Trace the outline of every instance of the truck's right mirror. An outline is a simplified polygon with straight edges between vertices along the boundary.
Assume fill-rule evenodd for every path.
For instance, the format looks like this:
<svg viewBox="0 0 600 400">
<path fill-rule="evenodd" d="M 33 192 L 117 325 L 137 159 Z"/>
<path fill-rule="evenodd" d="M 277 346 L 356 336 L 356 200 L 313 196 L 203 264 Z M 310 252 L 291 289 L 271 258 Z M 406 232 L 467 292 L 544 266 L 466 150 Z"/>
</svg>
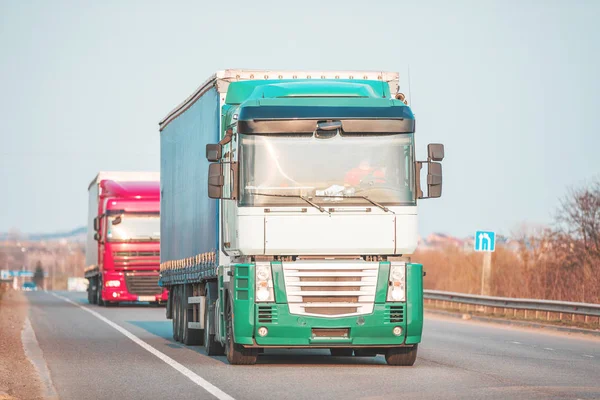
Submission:
<svg viewBox="0 0 600 400">
<path fill-rule="evenodd" d="M 209 198 L 216 199 L 222 198 L 223 192 L 224 181 L 223 168 L 223 164 L 217 163 L 213 163 L 209 165 L 208 188 L 208 194 Z"/>
<path fill-rule="evenodd" d="M 206 147 L 206 157 L 208 161 L 212 162 L 216 162 L 220 161 L 222 154 L 222 148 L 221 144 L 207 144 Z"/>
<path fill-rule="evenodd" d="M 94 231 L 98 231 L 99 229 L 99 221 L 98 217 L 95 217 L 93 221 L 93 225 Z"/>
<path fill-rule="evenodd" d="M 434 161 L 438 162 L 443 160 L 444 156 L 444 144 L 439 144 L 433 143 L 428 145 L 428 157 L 430 161 Z"/>
<path fill-rule="evenodd" d="M 441 163 L 435 162 L 429 162 L 428 165 L 427 183 L 428 189 L 428 198 L 437 198 L 441 197 L 442 189 L 442 167 Z"/>
</svg>

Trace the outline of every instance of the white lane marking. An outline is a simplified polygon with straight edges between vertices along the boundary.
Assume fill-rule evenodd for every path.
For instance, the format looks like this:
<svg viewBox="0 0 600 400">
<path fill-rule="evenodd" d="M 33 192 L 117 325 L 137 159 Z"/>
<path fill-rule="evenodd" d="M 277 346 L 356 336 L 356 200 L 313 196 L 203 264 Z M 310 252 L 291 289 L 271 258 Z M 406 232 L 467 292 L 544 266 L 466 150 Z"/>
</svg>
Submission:
<svg viewBox="0 0 600 400">
<path fill-rule="evenodd" d="M 582 356 L 590 358 L 594 358 L 594 356 L 592 355 L 585 354 Z"/>
<path fill-rule="evenodd" d="M 516 341 L 509 341 L 509 343 L 519 345 L 523 343 Z"/>
<path fill-rule="evenodd" d="M 50 293 L 54 296 L 78 307 L 99 319 L 115 329 L 147 351 L 154 355 L 198 385 L 220 400 L 235 400 L 234 398 L 224 392 L 189 369 L 163 353 L 148 344 L 124 328 L 103 316 L 97 312 L 92 310 L 65 297 L 52 293 Z"/>
<path fill-rule="evenodd" d="M 545 348 L 544 349 L 544 350 L 553 351 L 555 350 L 552 348 L 547 347 Z"/>
<path fill-rule="evenodd" d="M 48 368 L 41 349 L 37 340 L 35 333 L 28 317 L 26 318 L 21 335 L 22 344 L 27 357 L 36 370 L 44 388 L 44 399 L 58 399 L 58 396 L 52 382 Z"/>
</svg>

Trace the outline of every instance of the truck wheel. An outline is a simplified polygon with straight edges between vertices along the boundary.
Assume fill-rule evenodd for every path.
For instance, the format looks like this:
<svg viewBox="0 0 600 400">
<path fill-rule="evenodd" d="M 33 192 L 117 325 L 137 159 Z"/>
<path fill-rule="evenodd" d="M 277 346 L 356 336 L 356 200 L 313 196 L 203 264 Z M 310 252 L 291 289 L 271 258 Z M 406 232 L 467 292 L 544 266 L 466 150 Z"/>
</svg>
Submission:
<svg viewBox="0 0 600 400">
<path fill-rule="evenodd" d="M 234 342 L 232 312 L 232 306 L 229 302 L 227 313 L 227 322 L 226 345 L 225 353 L 230 364 L 235 365 L 253 365 L 256 363 L 258 354 L 258 349 L 252 348 L 253 349 L 248 349 Z"/>
<path fill-rule="evenodd" d="M 100 306 L 104 306 L 104 302 L 102 298 L 102 289 L 101 291 L 102 286 L 102 282 L 100 278 L 97 279 L 96 294 L 96 304 Z"/>
<path fill-rule="evenodd" d="M 192 322 L 193 316 L 193 309 L 189 308 L 188 302 L 188 298 L 191 292 L 191 285 L 183 285 L 183 294 L 181 303 L 182 305 L 182 342 L 186 345 L 203 345 L 204 334 L 203 330 L 197 329 L 190 329 L 188 326 L 188 322 Z"/>
<path fill-rule="evenodd" d="M 349 357 L 353 355 L 353 350 L 350 348 L 330 348 L 330 352 L 332 356 L 337 357 Z"/>
<path fill-rule="evenodd" d="M 173 335 L 173 339 L 178 342 L 180 340 L 179 331 L 179 325 L 178 321 L 179 311 L 179 301 L 178 290 L 179 286 L 175 286 L 171 288 L 173 289 L 172 298 L 172 319 Z"/>
<path fill-rule="evenodd" d="M 215 317 L 215 308 L 217 307 L 216 300 L 216 293 L 212 293 L 213 291 L 210 287 L 210 283 L 207 283 L 206 288 L 204 322 L 204 344 L 206 353 L 210 356 L 221 355 L 225 354 L 225 350 L 221 343 L 215 340 L 215 334 L 211 334 L 212 324 L 216 322 L 213 317 Z"/>
<path fill-rule="evenodd" d="M 385 358 L 388 365 L 401 366 L 411 366 L 415 363 L 417 355 L 418 347 L 417 343 L 412 347 L 400 347 L 392 348 L 388 349 L 385 355 Z"/>
<path fill-rule="evenodd" d="M 89 280 L 88 295 L 88 300 L 90 304 L 97 304 L 97 292 L 96 294 L 97 288 L 97 278 L 93 278 Z"/>
<path fill-rule="evenodd" d="M 179 285 L 178 288 L 178 317 L 177 321 L 178 327 L 178 331 L 179 341 L 183 343 L 183 333 L 184 329 L 183 322 L 183 315 L 184 311 L 183 304 L 183 285 Z"/>
</svg>

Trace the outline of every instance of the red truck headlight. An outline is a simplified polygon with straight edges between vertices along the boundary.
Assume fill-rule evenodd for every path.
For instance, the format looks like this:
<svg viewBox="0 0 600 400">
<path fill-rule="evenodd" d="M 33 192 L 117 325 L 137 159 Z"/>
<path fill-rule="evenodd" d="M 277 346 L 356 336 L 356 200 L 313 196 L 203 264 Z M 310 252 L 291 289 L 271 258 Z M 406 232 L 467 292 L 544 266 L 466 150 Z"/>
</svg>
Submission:
<svg viewBox="0 0 600 400">
<path fill-rule="evenodd" d="M 110 287 L 117 288 L 121 286 L 121 282 L 118 280 L 109 280 L 105 282 L 105 287 Z"/>
</svg>

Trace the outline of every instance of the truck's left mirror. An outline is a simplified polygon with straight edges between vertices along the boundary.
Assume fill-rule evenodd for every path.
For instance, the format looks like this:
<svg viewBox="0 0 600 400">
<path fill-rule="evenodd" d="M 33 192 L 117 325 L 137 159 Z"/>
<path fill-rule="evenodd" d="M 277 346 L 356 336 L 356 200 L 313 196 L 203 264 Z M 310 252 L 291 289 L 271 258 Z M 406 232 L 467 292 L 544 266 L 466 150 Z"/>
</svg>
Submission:
<svg viewBox="0 0 600 400">
<path fill-rule="evenodd" d="M 223 192 L 224 181 L 223 168 L 223 164 L 217 163 L 213 163 L 209 165 L 208 188 L 208 194 L 209 198 L 216 199 L 222 198 Z"/>
<path fill-rule="evenodd" d="M 212 162 L 216 162 L 220 161 L 222 153 L 222 146 L 219 144 L 207 144 L 206 147 L 206 157 L 208 161 Z"/>
<path fill-rule="evenodd" d="M 93 221 L 93 223 L 94 231 L 98 231 L 99 229 L 99 221 L 98 217 L 95 217 Z"/>
<path fill-rule="evenodd" d="M 428 190 L 428 198 L 437 198 L 441 197 L 442 191 L 442 164 L 435 162 L 430 162 L 428 168 L 427 182 Z"/>
<path fill-rule="evenodd" d="M 99 233 L 97 231 L 94 235 L 94 240 L 99 241 L 100 239 L 101 238 Z"/>
<path fill-rule="evenodd" d="M 443 160 L 444 158 L 444 145 L 442 144 L 433 143 L 428 145 L 428 157 L 430 161 L 434 161 L 438 162 Z"/>
</svg>

